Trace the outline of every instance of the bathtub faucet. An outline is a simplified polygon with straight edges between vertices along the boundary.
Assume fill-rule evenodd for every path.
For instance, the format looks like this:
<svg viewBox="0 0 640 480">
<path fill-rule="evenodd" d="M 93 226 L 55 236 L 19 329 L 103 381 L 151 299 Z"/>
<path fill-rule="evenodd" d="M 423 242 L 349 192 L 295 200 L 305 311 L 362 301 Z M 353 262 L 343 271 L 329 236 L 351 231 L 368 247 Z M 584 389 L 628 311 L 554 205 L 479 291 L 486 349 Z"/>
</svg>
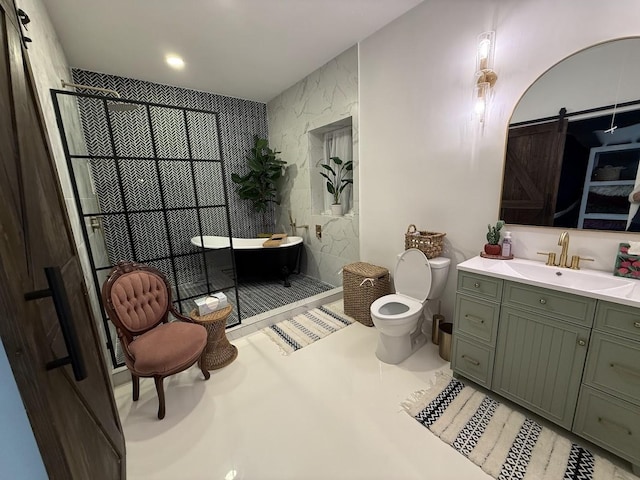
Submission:
<svg viewBox="0 0 640 480">
<path fill-rule="evenodd" d="M 289 211 L 290 223 L 291 230 L 293 235 L 295 236 L 297 232 L 297 229 L 302 229 L 300 228 L 308 229 L 310 225 L 297 225 L 297 219 L 293 219 L 291 212 L 292 211 Z"/>
</svg>

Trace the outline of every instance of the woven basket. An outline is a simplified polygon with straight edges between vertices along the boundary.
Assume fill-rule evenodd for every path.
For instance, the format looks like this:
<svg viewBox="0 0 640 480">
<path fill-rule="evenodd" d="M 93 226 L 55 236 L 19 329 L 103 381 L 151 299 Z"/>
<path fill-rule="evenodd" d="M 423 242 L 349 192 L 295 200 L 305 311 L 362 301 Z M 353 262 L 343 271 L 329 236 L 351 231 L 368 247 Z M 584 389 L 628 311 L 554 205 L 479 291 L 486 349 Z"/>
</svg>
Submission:
<svg viewBox="0 0 640 480">
<path fill-rule="evenodd" d="M 343 283 L 344 313 L 361 323 L 367 326 L 374 326 L 370 314 L 370 306 L 377 299 L 390 293 L 390 284 L 389 271 L 385 268 L 362 262 L 356 262 L 343 267 Z"/>
<path fill-rule="evenodd" d="M 419 231 L 414 224 L 410 224 L 405 235 L 405 249 L 416 248 L 422 251 L 428 259 L 431 259 L 439 256 L 442 252 L 444 241 L 445 233 L 439 233 L 424 231 Z"/>
</svg>

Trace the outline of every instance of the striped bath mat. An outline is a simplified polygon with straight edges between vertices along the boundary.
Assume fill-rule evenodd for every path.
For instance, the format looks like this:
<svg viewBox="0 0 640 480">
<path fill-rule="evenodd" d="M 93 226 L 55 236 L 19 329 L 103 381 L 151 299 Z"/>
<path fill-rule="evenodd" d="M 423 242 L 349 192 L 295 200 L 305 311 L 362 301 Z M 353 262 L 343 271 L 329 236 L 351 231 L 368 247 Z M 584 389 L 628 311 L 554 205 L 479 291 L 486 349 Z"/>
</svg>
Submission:
<svg viewBox="0 0 640 480">
<path fill-rule="evenodd" d="M 638 478 L 550 429 L 541 425 L 480 392 L 445 374 L 440 374 L 432 388 L 415 394 L 402 405 L 408 413 L 442 440 L 479 466 L 488 474 L 497 479 L 551 480 L 556 479 L 630 480 Z"/>
<path fill-rule="evenodd" d="M 340 300 L 330 304 L 324 305 L 275 324 L 261 330 L 267 335 L 281 348 L 282 352 L 288 355 L 324 337 L 353 323 L 354 319 L 344 314 L 343 301 Z"/>
</svg>

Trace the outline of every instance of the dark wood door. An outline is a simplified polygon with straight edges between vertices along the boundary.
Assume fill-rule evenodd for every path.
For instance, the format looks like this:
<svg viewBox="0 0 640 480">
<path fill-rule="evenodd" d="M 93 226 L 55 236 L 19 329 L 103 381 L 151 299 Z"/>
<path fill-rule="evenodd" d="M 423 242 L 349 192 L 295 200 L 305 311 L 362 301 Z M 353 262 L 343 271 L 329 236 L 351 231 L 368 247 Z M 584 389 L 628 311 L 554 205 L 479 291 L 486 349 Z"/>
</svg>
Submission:
<svg viewBox="0 0 640 480">
<path fill-rule="evenodd" d="M 125 450 L 124 439 L 98 334 L 97 325 L 90 308 L 88 296 L 52 158 L 35 88 L 22 41 L 12 0 L 0 0 L 0 48 L 2 52 L 0 69 L 0 334 L 49 477 L 53 479 L 125 479 Z M 80 355 L 83 359 L 86 378 L 78 382 L 70 365 L 48 370 L 46 364 L 69 355 L 61 327 L 61 322 L 66 321 L 76 331 Z M 50 283 L 45 275 L 46 267 L 58 267 L 68 300 L 69 318 L 60 318 L 50 296 L 27 301 L 24 294 L 50 289 Z"/>
<path fill-rule="evenodd" d="M 561 171 L 567 125 L 567 119 L 541 124 L 510 129 L 507 144 L 500 217 L 507 223 L 544 226 L 553 226 L 557 195 Z"/>
</svg>

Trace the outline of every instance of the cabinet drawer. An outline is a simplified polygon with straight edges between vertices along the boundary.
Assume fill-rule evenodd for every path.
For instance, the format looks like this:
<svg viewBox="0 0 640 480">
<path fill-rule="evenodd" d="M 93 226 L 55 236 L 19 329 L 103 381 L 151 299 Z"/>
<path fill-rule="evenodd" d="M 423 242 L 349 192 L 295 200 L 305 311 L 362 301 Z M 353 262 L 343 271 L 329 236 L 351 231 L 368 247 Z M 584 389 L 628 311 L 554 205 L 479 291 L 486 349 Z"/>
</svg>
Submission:
<svg viewBox="0 0 640 480">
<path fill-rule="evenodd" d="M 640 340 L 640 309 L 638 308 L 604 301 L 600 301 L 596 310 L 595 327 L 596 329 L 610 333 L 621 335 L 625 337 Z"/>
<path fill-rule="evenodd" d="M 584 382 L 590 385 L 629 401 L 640 405 L 640 343 L 600 332 L 594 330 L 590 343 Z"/>
<path fill-rule="evenodd" d="M 471 273 L 462 271 L 458 271 L 458 291 L 481 297 L 487 299 L 497 301 L 499 302 L 502 296 L 502 292 L 503 280 L 486 276 Z"/>
<path fill-rule="evenodd" d="M 543 288 L 512 282 L 505 282 L 504 297 L 504 304 L 543 313 L 556 319 L 561 319 L 581 325 L 591 327 L 595 310 L 596 300 L 594 299 Z"/>
<path fill-rule="evenodd" d="M 456 298 L 455 321 L 455 328 L 457 332 L 461 332 L 470 336 L 475 339 L 489 344 L 495 346 L 500 308 L 499 304 L 468 296 L 458 293 Z"/>
<path fill-rule="evenodd" d="M 607 394 L 583 385 L 581 392 L 575 419 L 573 431 L 577 434 L 629 461 L 636 465 L 640 464 L 640 409 L 636 406 Z"/>
<path fill-rule="evenodd" d="M 490 387 L 493 367 L 494 353 L 493 349 L 482 345 L 477 344 L 461 335 L 455 334 L 453 338 L 453 347 L 451 361 L 452 370 L 479 384 L 488 388 Z"/>
</svg>

